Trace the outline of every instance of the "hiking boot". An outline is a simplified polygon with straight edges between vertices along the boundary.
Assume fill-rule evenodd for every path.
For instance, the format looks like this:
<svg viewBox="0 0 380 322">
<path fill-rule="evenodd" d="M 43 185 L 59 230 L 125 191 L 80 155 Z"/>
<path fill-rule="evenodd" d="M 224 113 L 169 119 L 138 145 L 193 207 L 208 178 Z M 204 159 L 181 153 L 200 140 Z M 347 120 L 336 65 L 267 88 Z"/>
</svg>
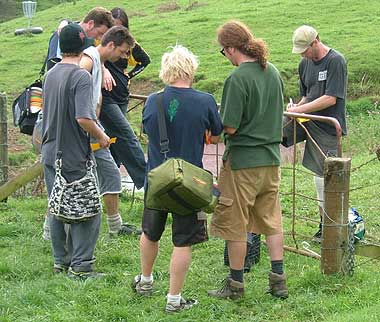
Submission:
<svg viewBox="0 0 380 322">
<path fill-rule="evenodd" d="M 75 271 L 70 267 L 68 270 L 67 274 L 69 278 L 74 279 L 82 280 L 93 279 L 102 278 L 106 276 L 106 274 L 104 273 L 97 272 L 91 271 L 85 272 L 81 271 L 77 272 Z"/>
<path fill-rule="evenodd" d="M 53 274 L 57 275 L 62 273 L 66 273 L 68 270 L 68 266 L 61 264 L 54 264 L 53 269 Z"/>
<path fill-rule="evenodd" d="M 179 304 L 172 302 L 167 302 L 165 309 L 166 312 L 169 313 L 176 313 L 180 312 L 184 310 L 187 310 L 198 304 L 198 301 L 194 299 L 189 299 L 185 300 L 182 296 Z"/>
<path fill-rule="evenodd" d="M 268 293 L 269 293 L 273 296 L 278 298 L 285 299 L 288 297 L 288 290 L 286 284 L 286 277 L 285 273 L 281 274 L 282 275 L 271 272 L 269 272 L 269 286 Z"/>
<path fill-rule="evenodd" d="M 138 228 L 134 225 L 128 224 L 122 224 L 121 227 L 117 233 L 110 232 L 109 235 L 110 238 L 114 238 L 118 236 L 123 236 L 132 235 L 139 236 L 142 234 L 142 230 Z"/>
<path fill-rule="evenodd" d="M 118 235 L 129 235 L 131 234 L 138 235 L 138 236 L 142 234 L 142 230 L 138 228 L 134 225 L 128 224 L 122 224 L 120 229 L 118 233 Z"/>
<path fill-rule="evenodd" d="M 212 297 L 223 298 L 229 298 L 233 300 L 235 300 L 241 298 L 244 294 L 244 284 L 240 282 L 234 280 L 230 277 L 227 277 L 223 282 L 221 289 L 217 290 L 212 290 L 208 291 L 208 295 Z"/>
<path fill-rule="evenodd" d="M 153 281 L 149 282 L 143 282 L 141 279 L 141 274 L 135 276 L 132 282 L 132 289 L 137 293 L 144 296 L 148 296 L 152 295 L 153 291 Z"/>
</svg>

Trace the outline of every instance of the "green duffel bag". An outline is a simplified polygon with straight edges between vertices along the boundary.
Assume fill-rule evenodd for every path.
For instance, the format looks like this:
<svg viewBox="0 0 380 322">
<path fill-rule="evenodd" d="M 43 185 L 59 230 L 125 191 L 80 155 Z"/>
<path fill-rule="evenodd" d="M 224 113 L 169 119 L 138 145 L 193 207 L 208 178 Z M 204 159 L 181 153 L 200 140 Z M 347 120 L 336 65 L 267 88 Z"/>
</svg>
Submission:
<svg viewBox="0 0 380 322">
<path fill-rule="evenodd" d="M 207 206 L 212 202 L 213 178 L 211 173 L 190 163 L 178 158 L 172 158 L 167 160 L 159 166 L 151 170 L 148 174 L 148 187 L 146 195 L 146 207 L 148 208 L 167 211 L 175 214 L 186 215 L 196 212 Z"/>
</svg>

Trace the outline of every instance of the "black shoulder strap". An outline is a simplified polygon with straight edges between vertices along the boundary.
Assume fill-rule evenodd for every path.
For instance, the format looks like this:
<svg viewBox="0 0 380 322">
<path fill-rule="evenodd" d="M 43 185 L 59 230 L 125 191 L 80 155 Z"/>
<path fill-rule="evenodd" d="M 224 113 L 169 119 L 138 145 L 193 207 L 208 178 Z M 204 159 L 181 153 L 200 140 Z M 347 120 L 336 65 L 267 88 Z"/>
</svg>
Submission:
<svg viewBox="0 0 380 322">
<path fill-rule="evenodd" d="M 45 73 L 46 69 L 47 62 L 49 57 L 50 42 L 52 37 L 51 35 L 51 38 L 50 38 L 48 47 L 45 59 L 43 64 L 40 70 L 39 75 L 39 80 L 41 80 Z"/>
<path fill-rule="evenodd" d="M 160 151 L 165 157 L 165 161 L 167 158 L 167 154 L 169 151 L 169 140 L 167 134 L 167 130 L 165 117 L 165 113 L 163 105 L 163 96 L 164 92 L 161 92 L 157 94 L 158 115 L 159 137 L 160 135 Z"/>
<path fill-rule="evenodd" d="M 40 72 L 39 73 L 39 80 L 41 80 L 45 73 L 47 61 L 48 61 L 48 55 L 46 55 L 43 65 L 41 68 Z"/>
</svg>

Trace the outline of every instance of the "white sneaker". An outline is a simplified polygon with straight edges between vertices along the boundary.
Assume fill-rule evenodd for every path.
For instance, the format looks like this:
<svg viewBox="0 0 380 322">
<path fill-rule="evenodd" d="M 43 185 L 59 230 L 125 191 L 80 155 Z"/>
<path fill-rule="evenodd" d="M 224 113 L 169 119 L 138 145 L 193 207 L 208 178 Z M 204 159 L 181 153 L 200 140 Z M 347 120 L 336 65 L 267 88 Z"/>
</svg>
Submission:
<svg viewBox="0 0 380 322">
<path fill-rule="evenodd" d="M 184 310 L 187 310 L 198 304 L 198 301 L 194 299 L 191 299 L 185 300 L 182 296 L 179 304 L 172 302 L 167 302 L 165 310 L 168 313 L 175 313 L 180 312 Z"/>
<path fill-rule="evenodd" d="M 136 276 L 135 276 L 132 282 L 132 287 L 135 292 L 139 294 L 144 296 L 148 296 L 152 295 L 153 291 L 153 281 L 147 282 L 143 282 L 141 279 L 141 274 L 140 274 Z"/>
</svg>

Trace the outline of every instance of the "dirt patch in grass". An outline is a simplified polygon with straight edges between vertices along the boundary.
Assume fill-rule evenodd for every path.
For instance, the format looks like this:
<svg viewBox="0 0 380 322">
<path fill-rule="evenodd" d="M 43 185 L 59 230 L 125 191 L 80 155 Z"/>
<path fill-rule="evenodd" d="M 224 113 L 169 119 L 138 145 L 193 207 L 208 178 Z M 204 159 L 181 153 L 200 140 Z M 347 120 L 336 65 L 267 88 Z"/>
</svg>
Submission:
<svg viewBox="0 0 380 322">
<path fill-rule="evenodd" d="M 147 16 L 147 14 L 143 12 L 139 12 L 135 11 L 133 12 L 129 12 L 128 15 L 129 18 L 134 17 L 143 17 Z"/>
<path fill-rule="evenodd" d="M 144 95 L 146 96 L 158 90 L 159 88 L 159 86 L 155 83 L 150 81 L 144 80 L 137 80 L 133 79 L 131 82 L 130 89 L 130 93 L 133 94 L 140 95 Z"/>
<path fill-rule="evenodd" d="M 186 12 L 187 11 L 195 9 L 203 6 L 207 6 L 208 5 L 207 3 L 203 3 L 196 1 L 193 2 L 189 4 L 190 5 L 185 8 Z"/>
<path fill-rule="evenodd" d="M 173 11 L 178 10 L 181 8 L 179 4 L 177 2 L 173 1 L 171 2 L 170 2 L 160 5 L 156 10 L 157 13 L 161 13 Z"/>
<path fill-rule="evenodd" d="M 21 143 L 19 143 L 23 141 L 25 135 L 21 133 L 20 134 L 19 128 L 15 127 L 11 124 L 8 124 L 8 152 L 13 152 L 17 153 L 18 152 L 22 152 L 28 150 L 29 148 L 27 144 Z"/>
</svg>

